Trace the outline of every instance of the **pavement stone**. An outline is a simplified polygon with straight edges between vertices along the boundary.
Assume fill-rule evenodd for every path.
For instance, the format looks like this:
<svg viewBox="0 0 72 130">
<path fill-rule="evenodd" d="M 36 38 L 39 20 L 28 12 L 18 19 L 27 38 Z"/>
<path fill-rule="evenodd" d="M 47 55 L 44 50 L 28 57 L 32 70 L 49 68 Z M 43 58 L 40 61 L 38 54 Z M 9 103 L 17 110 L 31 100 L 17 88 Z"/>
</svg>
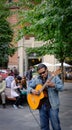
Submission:
<svg viewBox="0 0 72 130">
<path fill-rule="evenodd" d="M 12 106 L 10 103 L 10 105 L 8 104 L 4 110 L 2 107 L 2 105 L 0 105 L 0 130 L 32 130 L 32 129 L 36 130 L 40 130 L 39 123 L 40 125 L 39 119 L 39 115 L 38 110 L 30 110 L 30 109 L 27 103 L 24 104 L 24 109 L 19 109 L 15 110 Z M 60 93 L 60 118 L 62 130 L 72 130 L 72 83 L 64 83 L 64 91 Z M 52 130 L 52 128 L 50 129 Z"/>
</svg>

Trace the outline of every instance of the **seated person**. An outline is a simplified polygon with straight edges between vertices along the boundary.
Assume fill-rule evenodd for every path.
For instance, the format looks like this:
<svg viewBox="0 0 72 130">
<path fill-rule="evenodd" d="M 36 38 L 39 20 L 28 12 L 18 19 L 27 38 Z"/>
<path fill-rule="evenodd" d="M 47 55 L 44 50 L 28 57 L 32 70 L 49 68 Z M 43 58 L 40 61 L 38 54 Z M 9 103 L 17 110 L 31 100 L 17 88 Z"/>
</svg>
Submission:
<svg viewBox="0 0 72 130">
<path fill-rule="evenodd" d="M 22 87 L 21 88 L 21 93 L 26 95 L 27 93 L 27 85 L 26 78 L 27 77 L 23 76 L 21 82 Z"/>
<path fill-rule="evenodd" d="M 19 89 L 20 93 L 21 98 L 22 96 L 23 101 L 26 101 L 27 97 L 27 85 L 26 78 L 27 77 L 23 76 L 21 82 L 21 88 Z"/>
<path fill-rule="evenodd" d="M 22 104 L 23 102 L 23 100 L 20 94 L 21 94 L 20 91 L 21 87 L 21 83 L 22 77 L 18 76 L 16 77 L 15 77 L 11 84 L 11 95 L 16 98 L 16 100 L 13 106 L 15 109 L 18 109 L 18 107 L 21 108 L 23 108 Z"/>
<path fill-rule="evenodd" d="M 4 79 L 3 81 L 1 74 L 0 77 L 0 94 L 2 102 L 3 108 L 7 107 L 6 106 L 6 101 L 5 98 L 6 100 L 5 95 L 5 91 L 6 85 Z"/>
<path fill-rule="evenodd" d="M 6 88 L 11 88 L 11 83 L 14 79 L 14 77 L 11 72 L 9 72 L 7 78 L 5 79 L 6 83 Z"/>
</svg>

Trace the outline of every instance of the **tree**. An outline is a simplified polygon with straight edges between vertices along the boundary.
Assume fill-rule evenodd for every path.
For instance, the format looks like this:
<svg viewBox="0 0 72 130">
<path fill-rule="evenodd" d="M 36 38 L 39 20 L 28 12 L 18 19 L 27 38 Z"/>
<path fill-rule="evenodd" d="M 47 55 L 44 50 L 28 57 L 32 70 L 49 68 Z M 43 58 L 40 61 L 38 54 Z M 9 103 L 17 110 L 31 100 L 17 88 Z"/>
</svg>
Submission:
<svg viewBox="0 0 72 130">
<path fill-rule="evenodd" d="M 21 26 L 21 30 L 19 30 L 19 38 L 23 37 L 25 35 L 34 35 L 37 40 L 41 40 L 45 42 L 46 44 L 39 48 L 29 48 L 27 52 L 29 54 L 33 52 L 37 52 L 37 54 L 41 55 L 50 54 L 54 54 L 54 55 L 62 64 L 62 73 L 63 71 L 63 63 L 66 57 L 72 57 L 72 19 L 72 4 L 71 0 L 42 0 L 36 3 L 36 1 L 34 1 L 32 2 L 31 0 L 26 2 L 27 7 L 26 10 L 22 10 L 24 9 L 22 5 L 22 7 L 19 13 L 20 13 L 20 19 L 19 23 Z M 27 1 L 24 0 L 22 1 L 25 2 Z M 30 2 L 30 4 L 28 3 Z"/>
<path fill-rule="evenodd" d="M 12 56 L 14 54 L 15 50 L 15 48 L 11 43 L 13 36 L 13 31 L 11 27 L 9 21 L 8 23 L 7 18 L 9 15 L 9 9 L 7 3 L 6 5 L 6 0 L 1 0 L 0 3 L 0 67 L 7 67 L 8 59 L 9 55 Z"/>
</svg>

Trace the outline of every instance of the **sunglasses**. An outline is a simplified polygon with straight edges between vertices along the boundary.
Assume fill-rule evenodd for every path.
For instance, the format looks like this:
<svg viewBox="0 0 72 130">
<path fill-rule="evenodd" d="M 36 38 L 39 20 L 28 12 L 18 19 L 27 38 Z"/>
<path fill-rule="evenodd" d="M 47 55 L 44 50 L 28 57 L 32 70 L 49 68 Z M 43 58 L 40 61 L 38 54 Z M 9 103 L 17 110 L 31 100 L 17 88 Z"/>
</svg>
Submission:
<svg viewBox="0 0 72 130">
<path fill-rule="evenodd" d="M 40 75 L 44 74 L 46 71 L 46 70 L 40 73 L 38 74 Z"/>
</svg>

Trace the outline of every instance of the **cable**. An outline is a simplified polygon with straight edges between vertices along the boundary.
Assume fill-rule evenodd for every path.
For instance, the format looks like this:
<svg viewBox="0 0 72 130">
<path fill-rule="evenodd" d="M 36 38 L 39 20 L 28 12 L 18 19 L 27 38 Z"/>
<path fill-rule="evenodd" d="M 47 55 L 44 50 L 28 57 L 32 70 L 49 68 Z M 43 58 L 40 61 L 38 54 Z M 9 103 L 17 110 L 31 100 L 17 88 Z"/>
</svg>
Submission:
<svg viewBox="0 0 72 130">
<path fill-rule="evenodd" d="M 33 112 L 30 108 L 29 106 L 29 108 L 30 112 L 34 118 L 40 128 L 41 128 L 40 125 L 39 121 L 38 121 Z"/>
</svg>

